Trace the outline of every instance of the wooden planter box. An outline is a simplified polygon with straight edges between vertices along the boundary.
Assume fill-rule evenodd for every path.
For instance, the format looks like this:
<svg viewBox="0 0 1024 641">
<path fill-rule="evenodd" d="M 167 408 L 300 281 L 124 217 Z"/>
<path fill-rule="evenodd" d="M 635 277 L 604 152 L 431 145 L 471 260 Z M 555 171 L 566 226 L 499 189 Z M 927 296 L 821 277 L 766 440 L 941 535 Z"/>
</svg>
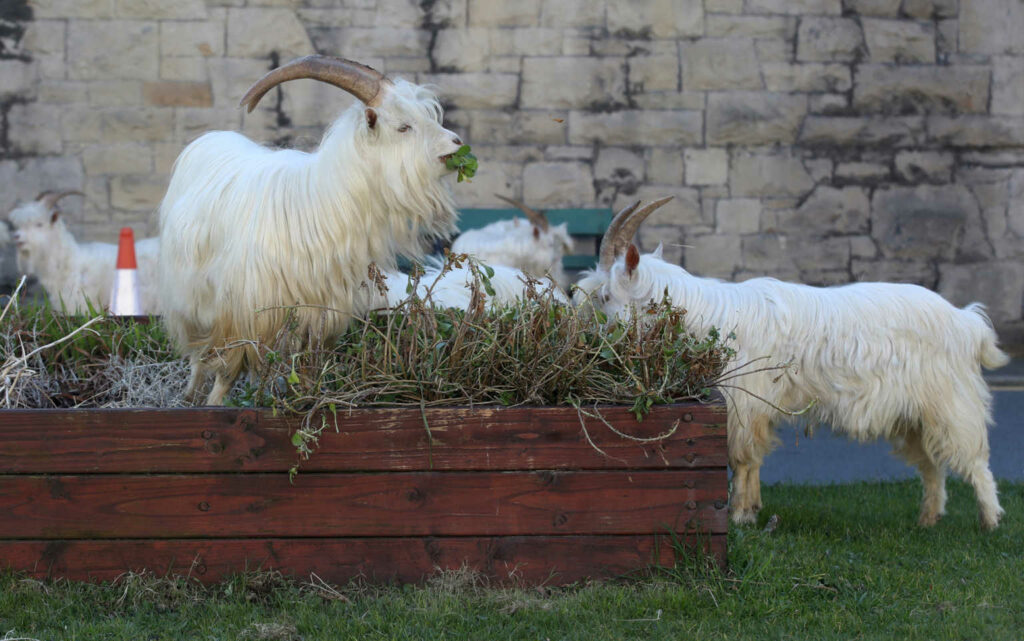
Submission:
<svg viewBox="0 0 1024 641">
<path fill-rule="evenodd" d="M 291 483 L 287 471 L 298 459 L 290 438 L 296 423 L 263 411 L 211 408 L 168 410 L 12 410 L 0 412 L 0 565 L 39 577 L 64 577 L 75 580 L 109 580 L 128 570 L 182 573 L 210 582 L 249 568 L 275 569 L 304 578 L 311 572 L 337 584 L 359 575 L 375 581 L 416 582 L 436 569 L 469 565 L 500 581 L 567 583 L 587 577 L 615 576 L 654 564 L 672 564 L 680 543 L 703 548 L 725 563 L 727 523 L 726 432 L 723 404 L 659 406 L 639 424 L 624 407 L 604 407 L 600 413 L 620 431 L 642 438 L 676 430 L 663 441 L 643 443 L 618 437 L 600 420 L 585 418 L 586 433 L 574 408 L 370 409 L 338 414 L 339 434 L 329 430 Z"/>
</svg>

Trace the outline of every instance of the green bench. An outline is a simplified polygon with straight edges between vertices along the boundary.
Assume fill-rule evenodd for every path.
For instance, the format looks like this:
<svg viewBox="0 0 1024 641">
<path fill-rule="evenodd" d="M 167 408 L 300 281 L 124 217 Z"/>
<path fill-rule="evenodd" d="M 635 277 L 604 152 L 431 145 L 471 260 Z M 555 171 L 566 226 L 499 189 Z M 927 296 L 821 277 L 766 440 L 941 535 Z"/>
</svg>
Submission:
<svg viewBox="0 0 1024 641">
<path fill-rule="evenodd" d="M 563 257 L 563 265 L 566 270 L 575 271 L 591 269 L 597 264 L 599 244 L 614 215 L 610 208 L 577 208 L 575 209 L 557 209 L 541 210 L 547 217 L 551 225 L 558 225 L 564 222 L 568 223 L 568 232 L 574 237 L 576 254 Z M 510 219 L 516 217 L 524 218 L 523 212 L 515 208 L 496 208 L 490 209 L 466 208 L 460 210 L 459 229 L 463 231 L 480 228 L 497 221 Z"/>
</svg>

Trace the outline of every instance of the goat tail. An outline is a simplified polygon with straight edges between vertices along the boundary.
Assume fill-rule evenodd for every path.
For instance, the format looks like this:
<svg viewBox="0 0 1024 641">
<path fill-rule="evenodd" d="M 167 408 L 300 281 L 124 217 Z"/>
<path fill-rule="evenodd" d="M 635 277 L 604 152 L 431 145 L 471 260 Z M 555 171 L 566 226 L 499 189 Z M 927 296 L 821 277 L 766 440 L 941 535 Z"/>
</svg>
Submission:
<svg viewBox="0 0 1024 641">
<path fill-rule="evenodd" d="M 980 361 L 982 366 L 987 369 L 997 369 L 1006 365 L 1010 362 L 1010 357 L 997 346 L 998 339 L 991 321 L 986 312 L 984 304 L 972 303 L 963 309 L 972 314 L 977 321 L 973 323 L 975 332 L 980 340 Z"/>
</svg>

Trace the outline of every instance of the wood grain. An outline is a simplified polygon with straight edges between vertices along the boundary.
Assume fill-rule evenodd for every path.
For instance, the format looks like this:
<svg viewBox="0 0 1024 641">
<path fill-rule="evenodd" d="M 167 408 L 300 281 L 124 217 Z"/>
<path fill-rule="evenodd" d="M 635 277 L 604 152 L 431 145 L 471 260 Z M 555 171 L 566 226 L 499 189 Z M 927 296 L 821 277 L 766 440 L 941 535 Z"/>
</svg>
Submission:
<svg viewBox="0 0 1024 641">
<path fill-rule="evenodd" d="M 669 537 L 649 535 L 645 536 L 559 536 L 408 538 L 145 540 L 85 541 L 0 541 L 0 568 L 24 572 L 35 578 L 63 578 L 82 581 L 110 581 L 127 571 L 148 569 L 160 576 L 174 574 L 190 576 L 207 583 L 216 582 L 246 569 L 274 569 L 304 581 L 313 573 L 330 583 L 343 584 L 356 576 L 377 582 L 417 583 L 441 569 L 458 569 L 465 563 L 498 583 L 560 585 L 588 578 L 613 577 L 637 572 L 655 564 L 672 565 L 676 551 Z M 726 535 L 720 534 L 681 539 L 688 546 L 699 546 L 723 563 L 726 556 Z"/>
<path fill-rule="evenodd" d="M 292 485 L 286 474 L 164 475 L 2 476 L 0 482 L 0 539 L 25 538 L 58 539 L 225 537 L 294 537 L 591 534 L 646 534 L 695 530 L 716 533 L 726 532 L 727 479 L 723 471 L 654 471 L 504 472 L 349 474 L 302 473 Z"/>
<path fill-rule="evenodd" d="M 674 430 L 669 437 L 654 443 L 641 443 L 616 435 L 602 420 L 584 417 L 585 430 L 575 408 L 471 408 L 403 409 L 364 409 L 339 413 L 321 439 L 314 455 L 300 464 L 304 471 L 359 471 L 720 468 L 726 465 L 725 405 L 680 404 L 655 407 L 641 423 L 624 407 L 600 408 L 601 416 L 618 431 L 639 438 L 652 438 Z M 253 410 L 198 408 L 165 410 L 0 410 L 0 473 L 55 473 L 64 474 L 107 473 L 284 472 L 300 460 L 290 440 L 298 422 Z"/>
</svg>

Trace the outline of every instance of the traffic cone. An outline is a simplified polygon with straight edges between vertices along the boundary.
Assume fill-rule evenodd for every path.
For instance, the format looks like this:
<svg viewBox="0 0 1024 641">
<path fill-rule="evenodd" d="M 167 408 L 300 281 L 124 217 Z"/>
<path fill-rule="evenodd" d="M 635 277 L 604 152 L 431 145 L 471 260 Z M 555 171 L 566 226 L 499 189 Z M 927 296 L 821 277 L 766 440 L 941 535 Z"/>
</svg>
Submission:
<svg viewBox="0 0 1024 641">
<path fill-rule="evenodd" d="M 138 289 L 137 278 L 137 266 L 133 233 L 131 228 L 123 227 L 120 232 L 117 263 L 111 295 L 110 316 L 139 316 L 143 315 Z"/>
</svg>

